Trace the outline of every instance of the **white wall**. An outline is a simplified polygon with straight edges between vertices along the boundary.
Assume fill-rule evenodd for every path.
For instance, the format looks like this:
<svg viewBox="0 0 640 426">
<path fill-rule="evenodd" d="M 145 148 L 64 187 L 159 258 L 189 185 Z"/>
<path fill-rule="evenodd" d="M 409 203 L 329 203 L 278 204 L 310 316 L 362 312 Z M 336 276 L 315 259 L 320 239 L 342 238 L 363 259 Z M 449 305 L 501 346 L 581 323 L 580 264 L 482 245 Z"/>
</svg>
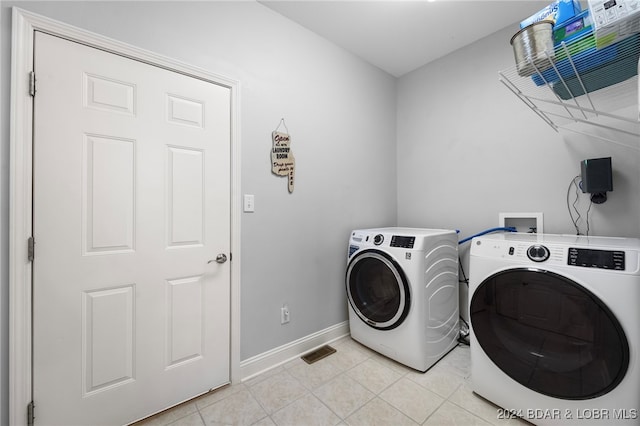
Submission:
<svg viewBox="0 0 640 426">
<path fill-rule="evenodd" d="M 241 356 L 243 360 L 347 320 L 346 300 L 343 281 L 349 231 L 354 228 L 394 225 L 396 221 L 395 100 L 395 79 L 256 2 L 14 2 L 3 1 L 1 6 L 2 56 L 1 140 L 2 166 L 0 196 L 2 265 L 0 301 L 1 348 L 0 353 L 0 423 L 6 424 L 8 362 L 7 358 L 8 284 L 7 262 L 10 59 L 10 9 L 13 5 L 156 52 L 240 81 L 241 95 L 242 193 L 255 194 L 256 213 L 242 214 Z M 296 159 L 295 192 L 288 194 L 286 179 L 272 175 L 270 171 L 271 134 L 283 116 L 292 137 L 292 149 Z M 291 323 L 280 326 L 280 305 L 287 301 L 291 312 Z"/>
<path fill-rule="evenodd" d="M 579 161 L 590 158 L 612 157 L 614 188 L 605 204 L 593 206 L 590 213 L 590 235 L 640 237 L 640 202 L 638 197 L 640 144 L 637 138 L 616 138 L 631 148 L 572 133 L 557 133 L 498 81 L 498 71 L 514 67 L 513 55 L 509 41 L 518 28 L 515 24 L 400 78 L 398 82 L 398 224 L 404 226 L 438 227 L 461 230 L 461 239 L 497 225 L 499 212 L 543 212 L 545 233 L 575 233 L 566 205 L 567 189 L 572 178 L 580 173 Z M 468 275 L 468 244 L 461 246 L 462 261 Z M 588 207 L 587 195 L 580 194 L 580 209 L 584 218 Z M 466 306 L 466 290 L 461 288 L 461 306 Z M 581 232 L 586 232 L 586 226 L 582 223 Z"/>
</svg>

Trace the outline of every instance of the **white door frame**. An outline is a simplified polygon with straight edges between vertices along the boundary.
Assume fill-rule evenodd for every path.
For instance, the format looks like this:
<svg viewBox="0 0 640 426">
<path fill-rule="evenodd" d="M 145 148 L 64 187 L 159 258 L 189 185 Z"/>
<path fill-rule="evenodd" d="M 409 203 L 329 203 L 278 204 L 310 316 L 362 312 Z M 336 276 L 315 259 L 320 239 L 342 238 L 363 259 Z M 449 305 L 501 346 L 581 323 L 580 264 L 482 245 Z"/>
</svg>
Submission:
<svg viewBox="0 0 640 426">
<path fill-rule="evenodd" d="M 233 258 L 231 265 L 231 314 L 230 377 L 233 384 L 240 380 L 240 207 L 241 203 L 240 184 L 240 133 L 239 114 L 240 86 L 238 82 L 163 56 L 36 14 L 14 7 L 12 12 L 11 93 L 10 168 L 9 293 L 9 425 L 27 425 L 27 407 L 32 397 L 32 287 L 32 268 L 28 256 L 27 239 L 32 236 L 32 184 L 33 100 L 29 91 L 29 76 L 33 68 L 34 31 L 40 31 L 146 63 L 230 88 L 231 92 L 231 251 Z"/>
</svg>

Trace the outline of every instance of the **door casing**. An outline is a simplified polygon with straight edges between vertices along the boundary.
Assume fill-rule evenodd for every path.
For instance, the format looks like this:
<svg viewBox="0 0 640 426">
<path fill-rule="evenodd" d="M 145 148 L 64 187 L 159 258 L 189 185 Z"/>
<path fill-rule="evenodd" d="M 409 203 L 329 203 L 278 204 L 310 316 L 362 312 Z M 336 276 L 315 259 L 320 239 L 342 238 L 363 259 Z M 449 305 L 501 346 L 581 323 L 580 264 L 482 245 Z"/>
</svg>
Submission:
<svg viewBox="0 0 640 426">
<path fill-rule="evenodd" d="M 231 92 L 231 251 L 233 258 L 231 265 L 231 316 L 230 375 L 232 384 L 240 381 L 240 276 L 241 266 L 240 233 L 241 177 L 239 105 L 240 95 L 240 86 L 239 82 L 152 52 L 15 7 L 12 11 L 12 21 L 10 149 L 10 177 L 9 278 L 9 425 L 27 425 L 27 407 L 32 400 L 32 305 L 31 301 L 32 265 L 28 258 L 28 240 L 32 235 L 32 225 L 33 121 L 33 99 L 30 93 L 29 75 L 33 68 L 34 31 L 41 31 L 149 64 L 228 87 Z"/>
</svg>

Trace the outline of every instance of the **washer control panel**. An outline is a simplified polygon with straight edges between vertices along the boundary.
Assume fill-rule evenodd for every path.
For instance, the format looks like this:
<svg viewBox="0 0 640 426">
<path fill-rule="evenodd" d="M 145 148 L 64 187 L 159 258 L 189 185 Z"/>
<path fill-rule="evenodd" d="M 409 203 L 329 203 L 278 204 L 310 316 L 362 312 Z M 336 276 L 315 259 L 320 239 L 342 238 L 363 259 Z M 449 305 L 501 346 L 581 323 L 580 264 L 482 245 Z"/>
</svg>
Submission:
<svg viewBox="0 0 640 426">
<path fill-rule="evenodd" d="M 599 250 L 570 247 L 568 251 L 568 265 L 594 268 L 618 270 L 625 270 L 625 252 L 623 251 Z"/>
<path fill-rule="evenodd" d="M 470 248 L 470 257 L 474 259 L 501 259 L 511 265 L 537 265 L 547 268 L 559 267 L 570 268 L 577 272 L 576 268 L 580 269 L 589 268 L 595 272 L 617 273 L 637 276 L 640 280 L 640 238 L 593 237 L 566 235 L 547 235 L 507 234 L 505 235 L 491 235 L 474 238 Z"/>
<path fill-rule="evenodd" d="M 550 256 L 550 252 L 548 248 L 543 245 L 531 245 L 527 250 L 527 255 L 529 259 L 535 262 L 543 262 L 547 260 Z"/>
</svg>

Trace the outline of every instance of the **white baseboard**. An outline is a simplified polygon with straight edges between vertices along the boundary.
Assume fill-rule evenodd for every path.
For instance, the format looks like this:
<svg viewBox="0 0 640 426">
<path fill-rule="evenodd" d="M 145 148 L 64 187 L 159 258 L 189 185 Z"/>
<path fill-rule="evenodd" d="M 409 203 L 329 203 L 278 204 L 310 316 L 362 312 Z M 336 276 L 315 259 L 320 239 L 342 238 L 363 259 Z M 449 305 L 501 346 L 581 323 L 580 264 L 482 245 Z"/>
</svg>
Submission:
<svg viewBox="0 0 640 426">
<path fill-rule="evenodd" d="M 349 334 L 349 322 L 345 321 L 332 326 L 289 343 L 252 357 L 240 362 L 240 375 L 242 382 L 259 374 L 283 364 L 306 353 L 337 340 Z"/>
</svg>

